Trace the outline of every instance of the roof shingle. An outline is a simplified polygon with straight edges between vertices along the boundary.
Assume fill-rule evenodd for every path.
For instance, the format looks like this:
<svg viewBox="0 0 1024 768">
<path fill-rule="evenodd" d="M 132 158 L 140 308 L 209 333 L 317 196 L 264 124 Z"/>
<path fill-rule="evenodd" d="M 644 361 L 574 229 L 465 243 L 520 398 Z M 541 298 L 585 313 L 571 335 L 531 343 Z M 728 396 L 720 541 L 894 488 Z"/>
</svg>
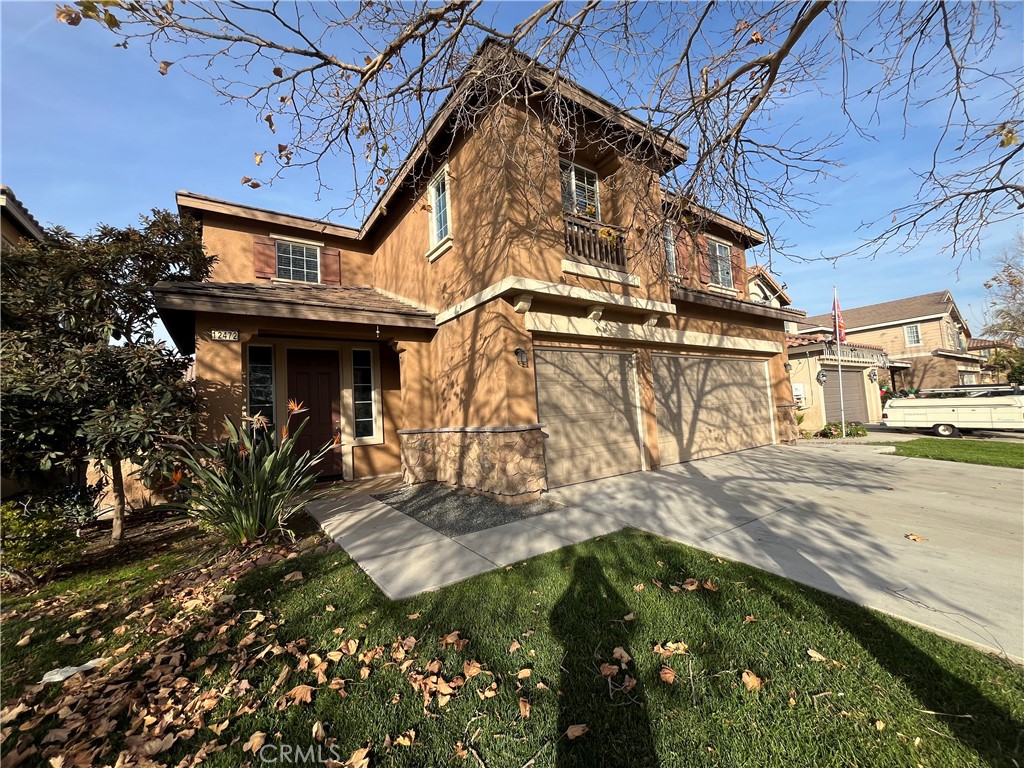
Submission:
<svg viewBox="0 0 1024 768">
<path fill-rule="evenodd" d="M 906 319 L 942 314 L 951 310 L 955 306 L 949 291 L 943 290 L 932 293 L 845 310 L 842 312 L 846 330 L 849 331 L 868 326 L 897 323 Z M 798 324 L 803 328 L 832 327 L 832 317 L 831 312 L 807 318 Z"/>
</svg>

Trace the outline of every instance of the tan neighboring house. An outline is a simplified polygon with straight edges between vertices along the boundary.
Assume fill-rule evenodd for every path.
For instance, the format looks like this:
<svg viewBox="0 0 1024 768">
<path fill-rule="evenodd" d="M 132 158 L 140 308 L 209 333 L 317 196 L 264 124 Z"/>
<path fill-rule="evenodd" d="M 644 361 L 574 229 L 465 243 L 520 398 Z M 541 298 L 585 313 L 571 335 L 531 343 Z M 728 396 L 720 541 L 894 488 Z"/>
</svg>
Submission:
<svg viewBox="0 0 1024 768">
<path fill-rule="evenodd" d="M 852 345 L 867 345 L 882 349 L 888 355 L 892 384 L 896 390 L 905 389 L 940 388 L 979 383 L 983 358 L 969 349 L 970 332 L 949 291 L 942 291 L 861 307 L 843 310 L 847 339 Z M 799 324 L 801 334 L 832 333 L 831 313 L 807 318 Z"/>
<path fill-rule="evenodd" d="M 1011 342 L 993 339 L 977 338 L 970 338 L 968 342 L 968 348 L 971 353 L 980 356 L 983 361 L 980 375 L 979 384 L 1007 384 L 1006 372 L 1001 366 L 993 365 L 993 356 L 999 356 L 999 354 L 1020 354 L 1024 351 Z"/>
<path fill-rule="evenodd" d="M 791 380 L 801 429 L 816 432 L 827 423 L 839 423 L 844 415 L 846 421 L 868 424 L 880 422 L 882 415 L 880 385 L 886 377 L 884 369 L 888 361 L 882 348 L 861 344 L 832 344 L 831 335 L 794 335 L 787 338 Z"/>
<path fill-rule="evenodd" d="M 225 416 L 238 420 L 263 414 L 280 436 L 289 398 L 309 407 L 308 445 L 338 442 L 323 471 L 347 479 L 402 473 L 407 482 L 440 481 L 515 502 L 532 499 L 547 488 L 795 439 L 784 324 L 804 313 L 749 300 L 745 250 L 764 241 L 762 234 L 724 216 L 664 197 L 660 175 L 685 162 L 686 149 L 574 84 L 561 82 L 562 102 L 585 117 L 571 155 L 542 111 L 510 97 L 487 104 L 472 127 L 453 119 L 458 102 L 472 92 L 473 74 L 465 75 L 364 223 L 356 229 L 180 191 L 178 209 L 200 220 L 207 248 L 219 258 L 208 283 L 161 283 L 154 290 L 162 318 L 181 351 L 195 354 L 196 384 L 209 403 L 207 426 L 211 435 Z M 553 74 L 531 63 L 525 76 L 547 85 Z M 480 50 L 476 64 L 485 69 L 492 42 Z M 633 147 L 628 155 L 616 150 L 610 135 Z M 698 235 L 688 235 L 696 214 L 702 225 Z"/>
</svg>

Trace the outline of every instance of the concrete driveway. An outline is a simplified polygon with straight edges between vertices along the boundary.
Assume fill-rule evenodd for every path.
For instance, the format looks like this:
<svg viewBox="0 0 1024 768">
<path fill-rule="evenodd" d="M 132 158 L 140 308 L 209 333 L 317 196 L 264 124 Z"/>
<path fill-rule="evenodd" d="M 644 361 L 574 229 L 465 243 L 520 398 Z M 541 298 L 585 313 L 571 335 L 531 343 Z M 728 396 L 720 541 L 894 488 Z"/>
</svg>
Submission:
<svg viewBox="0 0 1024 768">
<path fill-rule="evenodd" d="M 557 500 L 792 579 L 1018 659 L 1024 659 L 1024 471 L 885 455 L 867 445 L 766 447 L 674 466 L 654 472 L 632 474 L 561 488 L 550 493 Z M 909 532 L 925 538 L 920 543 L 904 538 Z"/>
</svg>

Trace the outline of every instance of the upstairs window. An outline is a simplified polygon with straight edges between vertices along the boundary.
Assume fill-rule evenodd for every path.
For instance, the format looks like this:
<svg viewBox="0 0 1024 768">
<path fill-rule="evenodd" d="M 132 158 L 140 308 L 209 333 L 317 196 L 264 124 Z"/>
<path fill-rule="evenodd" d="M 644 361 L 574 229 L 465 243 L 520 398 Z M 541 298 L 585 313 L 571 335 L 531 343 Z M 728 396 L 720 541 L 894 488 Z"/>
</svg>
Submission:
<svg viewBox="0 0 1024 768">
<path fill-rule="evenodd" d="M 905 327 L 905 336 L 907 345 L 917 345 L 921 344 L 920 325 L 911 325 Z"/>
<path fill-rule="evenodd" d="M 561 177 L 561 188 L 563 212 L 574 215 L 581 215 L 600 221 L 601 217 L 598 181 L 598 176 L 596 172 L 567 161 L 561 161 L 560 165 Z"/>
<path fill-rule="evenodd" d="M 431 181 L 429 188 L 431 224 L 431 245 L 435 246 L 450 237 L 450 222 L 448 198 L 448 179 L 447 170 L 444 170 Z"/>
<path fill-rule="evenodd" d="M 670 276 L 674 276 L 678 275 L 678 269 L 676 253 L 676 231 L 675 226 L 671 221 L 666 221 L 663 226 L 663 238 L 666 261 L 667 271 Z"/>
<path fill-rule="evenodd" d="M 731 254 L 731 249 L 729 245 L 715 241 L 708 240 L 710 280 L 711 284 L 730 289 L 734 288 Z"/>
<path fill-rule="evenodd" d="M 276 276 L 281 279 L 291 280 L 314 283 L 320 282 L 319 268 L 320 258 L 320 249 L 316 246 L 287 241 L 279 240 L 276 243 Z"/>
</svg>

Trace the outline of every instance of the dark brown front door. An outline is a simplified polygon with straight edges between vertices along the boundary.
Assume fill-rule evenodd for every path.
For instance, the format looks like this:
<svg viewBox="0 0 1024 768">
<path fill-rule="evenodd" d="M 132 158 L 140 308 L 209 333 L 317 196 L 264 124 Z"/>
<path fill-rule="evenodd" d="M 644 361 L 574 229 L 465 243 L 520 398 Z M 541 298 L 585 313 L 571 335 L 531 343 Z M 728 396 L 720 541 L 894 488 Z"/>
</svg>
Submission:
<svg viewBox="0 0 1024 768">
<path fill-rule="evenodd" d="M 306 411 L 292 417 L 289 428 L 295 431 L 306 417 L 308 422 L 297 443 L 298 450 L 315 453 L 333 439 L 340 425 L 341 409 L 339 363 L 339 353 L 333 350 L 289 349 L 287 355 L 288 383 L 288 399 L 302 403 Z M 343 475 L 343 455 L 340 445 L 331 451 L 319 466 L 320 472 L 326 476 Z"/>
</svg>

